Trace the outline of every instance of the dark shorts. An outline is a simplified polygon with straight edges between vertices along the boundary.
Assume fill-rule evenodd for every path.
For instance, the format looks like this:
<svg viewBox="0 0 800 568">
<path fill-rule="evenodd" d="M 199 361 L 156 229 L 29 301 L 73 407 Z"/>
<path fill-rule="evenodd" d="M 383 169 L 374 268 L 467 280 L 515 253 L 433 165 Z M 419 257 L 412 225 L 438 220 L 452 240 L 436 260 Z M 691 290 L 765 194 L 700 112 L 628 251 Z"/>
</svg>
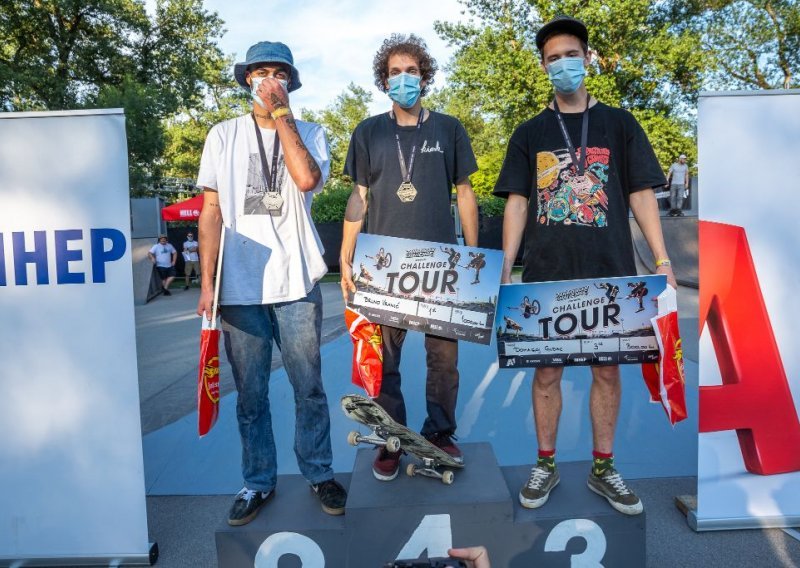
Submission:
<svg viewBox="0 0 800 568">
<path fill-rule="evenodd" d="M 173 266 L 167 267 L 158 267 L 157 265 L 156 269 L 161 279 L 164 280 L 170 277 L 176 277 L 176 271 Z"/>
</svg>

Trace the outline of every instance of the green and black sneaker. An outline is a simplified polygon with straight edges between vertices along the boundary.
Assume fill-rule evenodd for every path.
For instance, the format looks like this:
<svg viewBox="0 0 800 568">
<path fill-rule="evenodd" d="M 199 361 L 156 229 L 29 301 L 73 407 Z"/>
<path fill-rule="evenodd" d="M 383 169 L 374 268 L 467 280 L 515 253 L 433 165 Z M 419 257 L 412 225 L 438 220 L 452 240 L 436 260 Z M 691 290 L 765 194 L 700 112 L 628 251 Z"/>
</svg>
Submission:
<svg viewBox="0 0 800 568">
<path fill-rule="evenodd" d="M 643 512 L 643 506 L 641 501 L 626 484 L 622 477 L 612 466 L 603 470 L 599 475 L 592 471 L 589 476 L 588 481 L 588 486 L 590 490 L 605 498 L 613 508 L 622 513 L 628 515 L 637 515 Z"/>
<path fill-rule="evenodd" d="M 558 471 L 555 466 L 549 467 L 540 460 L 532 469 L 528 480 L 519 493 L 519 501 L 523 507 L 532 509 L 541 507 L 546 503 L 552 490 L 559 483 L 560 479 Z"/>
</svg>

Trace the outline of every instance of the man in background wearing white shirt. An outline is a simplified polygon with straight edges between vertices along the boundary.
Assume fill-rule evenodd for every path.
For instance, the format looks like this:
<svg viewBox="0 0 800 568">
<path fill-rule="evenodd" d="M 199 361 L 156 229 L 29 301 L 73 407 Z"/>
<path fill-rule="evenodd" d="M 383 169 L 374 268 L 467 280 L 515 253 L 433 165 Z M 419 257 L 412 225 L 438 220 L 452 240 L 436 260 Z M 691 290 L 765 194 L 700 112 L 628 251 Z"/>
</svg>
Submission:
<svg viewBox="0 0 800 568">
<path fill-rule="evenodd" d="M 165 296 L 170 296 L 169 286 L 176 276 L 175 267 L 177 256 L 177 252 L 173 245 L 169 243 L 166 235 L 160 235 L 157 244 L 152 247 L 148 252 L 148 256 L 155 266 L 162 283 L 162 291 Z"/>
<path fill-rule="evenodd" d="M 205 191 L 199 226 L 201 265 L 216 266 L 221 230 L 225 231 L 220 304 L 226 352 L 238 391 L 237 416 L 242 446 L 243 489 L 237 494 L 229 515 L 229 525 L 243 525 L 253 520 L 274 491 L 277 479 L 276 449 L 272 429 L 268 395 L 273 340 L 278 344 L 294 395 L 296 419 L 294 447 L 299 468 L 328 514 L 344 514 L 346 490 L 333 479 L 329 408 L 322 381 L 320 350 L 322 299 L 318 282 L 327 271 L 322 255 L 322 247 L 310 215 L 313 194 L 321 190 L 329 171 L 329 151 L 321 126 L 294 119 L 287 94 L 301 87 L 290 49 L 282 43 L 264 41 L 249 48 L 245 62 L 235 64 L 234 75 L 240 85 L 251 92 L 254 101 L 251 113 L 215 125 L 206 138 L 197 183 Z M 205 269 L 201 276 L 201 293 L 197 312 L 210 317 L 213 299 L 213 270 Z"/>
<path fill-rule="evenodd" d="M 683 205 L 684 194 L 689 185 L 689 167 L 686 161 L 686 154 L 681 154 L 677 162 L 671 165 L 668 172 L 668 184 L 670 188 L 670 207 L 669 216 L 684 216 L 682 209 Z"/>
<path fill-rule="evenodd" d="M 184 290 L 188 290 L 192 273 L 197 277 L 200 276 L 200 268 L 198 250 L 198 242 L 194 240 L 194 236 L 192 232 L 186 234 L 186 240 L 183 245 L 184 270 L 185 280 L 185 285 Z"/>
</svg>

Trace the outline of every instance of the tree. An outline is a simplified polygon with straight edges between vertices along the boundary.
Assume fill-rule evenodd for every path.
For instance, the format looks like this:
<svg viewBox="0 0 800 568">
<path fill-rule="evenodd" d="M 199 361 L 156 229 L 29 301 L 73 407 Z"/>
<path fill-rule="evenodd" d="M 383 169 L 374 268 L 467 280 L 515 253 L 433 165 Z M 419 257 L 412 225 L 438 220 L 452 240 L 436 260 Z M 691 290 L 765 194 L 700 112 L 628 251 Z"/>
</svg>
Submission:
<svg viewBox="0 0 800 568">
<path fill-rule="evenodd" d="M 157 0 L 153 18 L 148 16 L 141 0 L 8 0 L 0 15 L 0 108 L 4 110 L 57 110 L 108 106 L 126 108 L 132 187 L 136 188 L 160 172 L 158 159 L 164 146 L 164 128 L 161 122 L 183 108 L 195 108 L 203 104 L 209 85 L 221 75 L 226 62 L 215 42 L 222 33 L 222 22 L 216 14 L 204 11 L 201 0 Z"/>
<path fill-rule="evenodd" d="M 303 120 L 319 123 L 323 126 L 327 135 L 331 153 L 331 181 L 344 178 L 342 172 L 346 157 L 351 135 L 357 125 L 369 116 L 368 106 L 372 99 L 372 95 L 364 89 L 351 82 L 345 91 L 338 95 L 335 101 L 319 113 L 306 109 L 302 109 L 301 114 Z"/>
<path fill-rule="evenodd" d="M 718 0 L 701 3 L 708 5 L 705 10 L 700 10 L 694 21 L 695 27 L 703 33 L 703 44 L 705 49 L 714 56 L 715 67 L 707 82 L 712 88 L 733 89 L 787 89 L 800 86 L 800 6 L 797 0 Z"/>
<path fill-rule="evenodd" d="M 674 160 L 676 147 L 688 154 L 694 154 L 693 129 L 687 110 L 693 106 L 706 72 L 713 60 L 701 48 L 701 36 L 693 26 L 686 25 L 696 14 L 675 12 L 670 1 L 658 0 L 461 0 L 474 19 L 465 24 L 435 23 L 438 34 L 457 49 L 447 69 L 449 73 L 447 94 L 436 94 L 465 125 L 470 136 L 479 142 L 475 146 L 481 168 L 489 172 L 499 172 L 507 140 L 514 128 L 540 111 L 552 97 L 552 87 L 541 65 L 540 55 L 535 45 L 535 33 L 542 24 L 558 14 L 570 14 L 584 21 L 590 31 L 590 47 L 595 54 L 586 79 L 589 91 L 603 102 L 632 110 L 648 134 L 662 164 L 665 168 Z M 489 173 L 473 180 L 479 193 L 490 192 L 493 174 Z"/>
</svg>

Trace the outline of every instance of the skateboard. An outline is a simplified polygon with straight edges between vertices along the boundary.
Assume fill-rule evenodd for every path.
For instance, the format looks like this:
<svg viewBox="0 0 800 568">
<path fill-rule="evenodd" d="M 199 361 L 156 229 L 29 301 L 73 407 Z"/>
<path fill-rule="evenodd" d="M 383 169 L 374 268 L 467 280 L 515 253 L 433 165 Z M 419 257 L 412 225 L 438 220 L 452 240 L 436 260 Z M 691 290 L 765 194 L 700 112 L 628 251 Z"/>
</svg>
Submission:
<svg viewBox="0 0 800 568">
<path fill-rule="evenodd" d="M 347 395 L 341 398 L 342 409 L 349 418 L 373 429 L 372 434 L 366 436 L 354 431 L 348 434 L 348 443 L 356 447 L 360 442 L 379 446 L 385 446 L 388 451 L 394 452 L 401 450 L 423 461 L 421 465 L 413 463 L 407 465 L 406 472 L 409 476 L 421 475 L 439 479 L 445 484 L 453 484 L 455 474 L 449 470 L 439 471 L 439 467 L 463 468 L 463 464 L 459 463 L 451 456 L 437 447 L 420 435 L 397 423 L 380 406 L 370 399 L 357 395 Z"/>
</svg>

